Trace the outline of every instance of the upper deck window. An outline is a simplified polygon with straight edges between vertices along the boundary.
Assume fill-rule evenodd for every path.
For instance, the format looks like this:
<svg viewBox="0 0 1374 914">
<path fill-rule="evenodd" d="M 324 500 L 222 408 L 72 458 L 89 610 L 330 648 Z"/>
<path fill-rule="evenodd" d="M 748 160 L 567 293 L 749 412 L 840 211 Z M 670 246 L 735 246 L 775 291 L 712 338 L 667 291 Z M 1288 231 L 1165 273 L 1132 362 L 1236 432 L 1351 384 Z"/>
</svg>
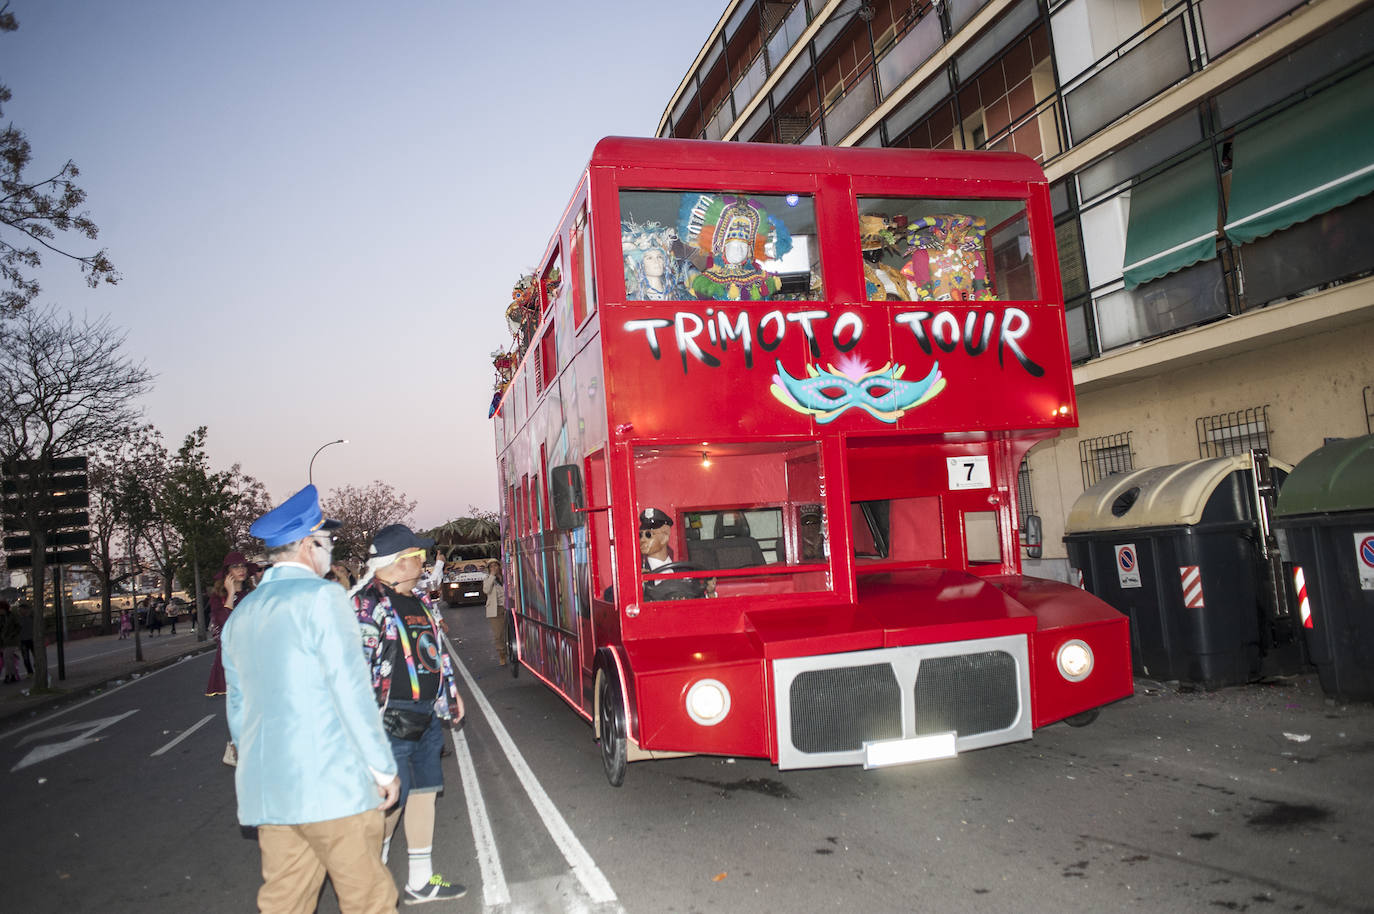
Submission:
<svg viewBox="0 0 1374 914">
<path fill-rule="evenodd" d="M 870 301 L 1034 300 L 1037 296 L 1025 202 L 1021 200 L 903 198 L 859 198 L 859 233 L 863 254 L 867 296 Z"/>
<path fill-rule="evenodd" d="M 813 197 L 798 194 L 776 195 L 710 190 L 676 191 L 624 191 L 620 192 L 621 224 L 627 301 L 692 300 L 814 300 L 823 297 Z"/>
</svg>

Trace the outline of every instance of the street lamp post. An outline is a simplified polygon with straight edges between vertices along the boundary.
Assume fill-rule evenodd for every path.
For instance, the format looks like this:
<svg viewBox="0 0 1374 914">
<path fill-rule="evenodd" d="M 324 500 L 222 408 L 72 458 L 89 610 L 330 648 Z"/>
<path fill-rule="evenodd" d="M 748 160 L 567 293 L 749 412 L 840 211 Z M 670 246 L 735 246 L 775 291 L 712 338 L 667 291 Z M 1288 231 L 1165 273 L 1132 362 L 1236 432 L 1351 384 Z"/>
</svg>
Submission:
<svg viewBox="0 0 1374 914">
<path fill-rule="evenodd" d="M 328 447 L 337 444 L 348 444 L 348 439 L 338 439 L 326 443 L 320 446 L 312 456 L 308 470 L 308 480 L 313 486 L 313 464 L 319 453 Z"/>
</svg>

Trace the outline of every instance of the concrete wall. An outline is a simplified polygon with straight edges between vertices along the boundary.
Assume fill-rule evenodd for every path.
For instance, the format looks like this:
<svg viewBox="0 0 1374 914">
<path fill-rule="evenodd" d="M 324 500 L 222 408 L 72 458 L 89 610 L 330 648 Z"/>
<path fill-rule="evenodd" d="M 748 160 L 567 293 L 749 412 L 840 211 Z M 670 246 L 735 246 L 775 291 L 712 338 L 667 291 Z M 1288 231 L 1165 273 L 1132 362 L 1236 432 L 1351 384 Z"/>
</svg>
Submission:
<svg viewBox="0 0 1374 914">
<path fill-rule="evenodd" d="M 1072 504 L 1083 490 L 1079 448 L 1080 440 L 1130 432 L 1134 467 L 1141 468 L 1198 459 L 1196 419 L 1268 405 L 1271 454 L 1280 461 L 1295 465 L 1330 437 L 1354 437 L 1367 434 L 1363 389 L 1374 384 L 1374 316 L 1336 328 L 1311 334 L 1294 327 L 1290 334 L 1269 335 L 1267 345 L 1161 371 L 1151 376 L 1095 385 L 1078 393 L 1080 427 L 1032 449 L 1029 457 L 1035 506 L 1044 521 L 1045 559 L 1064 558 L 1063 522 Z"/>
</svg>

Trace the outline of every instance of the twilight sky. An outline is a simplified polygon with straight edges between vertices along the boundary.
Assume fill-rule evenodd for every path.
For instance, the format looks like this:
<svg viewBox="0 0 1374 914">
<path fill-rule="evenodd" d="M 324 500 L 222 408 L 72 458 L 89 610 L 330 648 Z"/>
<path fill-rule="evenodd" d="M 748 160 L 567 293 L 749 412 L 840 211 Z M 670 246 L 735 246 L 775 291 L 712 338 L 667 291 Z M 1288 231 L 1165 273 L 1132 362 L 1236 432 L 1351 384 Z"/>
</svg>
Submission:
<svg viewBox="0 0 1374 914">
<path fill-rule="evenodd" d="M 13 91 L 3 119 L 25 131 L 33 147 L 32 181 L 74 159 L 100 239 L 58 239 L 83 254 L 105 246 L 124 280 L 90 291 L 74 267 L 53 253 L 45 257 L 39 302 L 94 316 L 107 313 L 128 332 L 126 350 L 158 376 L 143 406 L 172 449 L 197 425 L 208 425 L 210 459 L 218 470 L 238 461 L 280 501 L 305 483 L 311 456 L 323 442 L 347 437 L 315 460 L 314 481 L 322 490 L 381 479 L 418 500 L 415 522 L 422 529 L 497 502 L 492 430 L 486 415 L 494 380 L 488 353 L 509 340 L 503 317 L 512 284 L 539 259 L 596 140 L 606 135 L 652 135 L 667 102 L 724 9 L 724 0 L 653 4 L 590 0 L 282 0 L 272 3 L 224 0 L 10 0 L 20 30 L 0 35 L 0 81 Z"/>
</svg>

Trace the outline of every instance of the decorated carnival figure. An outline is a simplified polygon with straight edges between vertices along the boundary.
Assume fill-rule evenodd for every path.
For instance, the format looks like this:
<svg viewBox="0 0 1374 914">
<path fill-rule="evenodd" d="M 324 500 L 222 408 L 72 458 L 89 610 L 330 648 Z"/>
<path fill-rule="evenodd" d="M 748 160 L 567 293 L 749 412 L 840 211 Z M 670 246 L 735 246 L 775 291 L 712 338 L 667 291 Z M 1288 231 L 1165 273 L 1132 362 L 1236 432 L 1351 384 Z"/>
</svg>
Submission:
<svg viewBox="0 0 1374 914">
<path fill-rule="evenodd" d="M 916 300 L 992 300 L 996 298 L 987 279 L 984 246 L 986 222 L 983 218 L 957 214 L 936 214 L 912 221 L 908 227 L 906 256 L 910 259 L 901 271 L 913 284 Z"/>
<path fill-rule="evenodd" d="M 906 218 L 901 214 L 891 218 L 884 214 L 860 215 L 860 240 L 863 259 L 867 300 L 872 301 L 899 300 L 908 302 L 912 297 L 909 281 L 900 270 L 884 261 L 884 254 L 902 257 L 899 243 L 906 227 Z"/>
<path fill-rule="evenodd" d="M 622 244 L 625 266 L 627 300 L 646 300 L 650 301 L 679 300 L 690 298 L 681 281 L 682 262 L 673 253 L 677 239 L 675 230 L 655 222 L 640 224 L 626 219 L 622 224 Z"/>
<path fill-rule="evenodd" d="M 695 298 L 710 300 L 764 300 L 781 291 L 781 279 L 763 270 L 758 261 L 783 257 L 792 247 L 791 237 L 782 223 L 767 214 L 755 201 L 729 195 L 689 195 L 684 198 L 680 214 L 680 232 L 685 240 L 710 258 L 708 267 L 691 280 L 690 289 Z"/>
</svg>

